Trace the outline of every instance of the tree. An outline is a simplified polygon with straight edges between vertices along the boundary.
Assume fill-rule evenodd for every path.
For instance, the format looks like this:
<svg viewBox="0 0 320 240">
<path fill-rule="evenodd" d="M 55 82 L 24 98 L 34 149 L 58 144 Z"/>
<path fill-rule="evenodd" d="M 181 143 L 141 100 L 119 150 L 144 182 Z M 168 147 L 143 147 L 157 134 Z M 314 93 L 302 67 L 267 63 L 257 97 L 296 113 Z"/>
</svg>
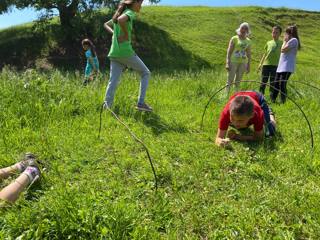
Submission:
<svg viewBox="0 0 320 240">
<path fill-rule="evenodd" d="M 0 14 L 9 11 L 14 7 L 21 9 L 29 7 L 33 7 L 37 10 L 45 10 L 49 13 L 56 9 L 59 13 L 61 26 L 66 27 L 70 27 L 72 24 L 72 19 L 79 13 L 90 10 L 93 10 L 103 6 L 114 8 L 121 0 L 0 0 Z M 149 0 L 150 3 L 157 3 L 161 0 Z"/>
</svg>

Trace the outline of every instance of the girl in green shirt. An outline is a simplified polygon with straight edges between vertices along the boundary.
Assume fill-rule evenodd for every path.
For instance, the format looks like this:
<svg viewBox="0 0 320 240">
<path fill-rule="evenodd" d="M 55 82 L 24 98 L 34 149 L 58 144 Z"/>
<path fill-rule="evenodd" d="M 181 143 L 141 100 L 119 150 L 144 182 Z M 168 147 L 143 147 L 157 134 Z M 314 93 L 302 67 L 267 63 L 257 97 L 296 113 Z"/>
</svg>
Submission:
<svg viewBox="0 0 320 240">
<path fill-rule="evenodd" d="M 145 103 L 145 97 L 150 75 L 150 71 L 139 57 L 135 53 L 132 46 L 132 38 L 133 22 L 136 18 L 136 14 L 140 11 L 143 0 L 125 0 L 120 3 L 117 10 L 111 20 L 104 24 L 105 29 L 110 33 L 113 34 L 111 47 L 108 56 L 110 59 L 110 77 L 105 96 L 105 107 L 109 108 L 112 106 L 115 92 L 121 75 L 124 69 L 127 67 L 131 68 L 136 71 L 141 75 L 140 89 L 138 101 L 136 109 L 143 111 L 152 111 L 152 108 Z"/>
<path fill-rule="evenodd" d="M 237 35 L 236 35 L 231 38 L 227 52 L 226 67 L 227 72 L 228 70 L 228 78 L 227 85 L 228 83 L 227 92 L 229 93 L 231 85 L 235 82 L 236 90 L 238 91 L 242 77 L 245 71 L 249 73 L 250 69 L 251 55 L 251 41 L 248 37 L 251 33 L 250 28 L 248 23 L 244 22 L 240 26 L 236 31 Z"/>
</svg>

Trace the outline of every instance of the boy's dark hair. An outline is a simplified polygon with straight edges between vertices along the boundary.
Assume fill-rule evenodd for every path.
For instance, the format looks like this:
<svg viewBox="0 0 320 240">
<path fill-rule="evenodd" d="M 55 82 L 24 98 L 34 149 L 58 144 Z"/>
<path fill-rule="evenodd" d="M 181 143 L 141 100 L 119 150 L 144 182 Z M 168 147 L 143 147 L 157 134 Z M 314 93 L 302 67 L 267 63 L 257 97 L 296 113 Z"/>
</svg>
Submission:
<svg viewBox="0 0 320 240">
<path fill-rule="evenodd" d="M 230 105 L 230 115 L 245 116 L 251 116 L 254 110 L 254 103 L 249 96 L 239 95 L 241 96 L 236 96 L 232 101 Z"/>
<path fill-rule="evenodd" d="M 282 32 L 282 28 L 278 25 L 276 25 L 272 28 L 279 30 L 280 35 Z"/>
<path fill-rule="evenodd" d="M 93 56 L 94 57 L 96 57 L 97 56 L 96 51 L 96 50 L 95 46 L 91 40 L 87 39 L 83 39 L 82 42 L 82 46 L 87 45 L 85 46 L 89 46 L 90 49 Z"/>
<path fill-rule="evenodd" d="M 298 48 L 300 51 L 301 47 L 301 44 L 300 39 L 298 34 L 298 30 L 296 25 L 292 25 L 288 27 L 287 27 L 285 32 L 291 37 L 296 38 L 298 41 Z"/>
</svg>

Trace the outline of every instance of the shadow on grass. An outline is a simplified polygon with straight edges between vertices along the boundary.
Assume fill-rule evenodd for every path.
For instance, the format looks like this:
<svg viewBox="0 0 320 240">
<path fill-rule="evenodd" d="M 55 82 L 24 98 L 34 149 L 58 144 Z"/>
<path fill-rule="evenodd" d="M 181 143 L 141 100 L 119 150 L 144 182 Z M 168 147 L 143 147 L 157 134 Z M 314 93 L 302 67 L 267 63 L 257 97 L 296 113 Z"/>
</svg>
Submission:
<svg viewBox="0 0 320 240">
<path fill-rule="evenodd" d="M 170 124 L 163 120 L 161 118 L 158 114 L 152 112 L 150 113 L 146 113 L 138 111 L 134 113 L 134 118 L 135 120 L 143 122 L 143 124 L 151 129 L 154 135 L 158 136 L 159 135 L 166 132 L 186 133 L 189 131 L 186 127 L 179 123 L 173 122 L 175 123 Z"/>
<path fill-rule="evenodd" d="M 107 57 L 111 43 L 111 35 L 106 33 L 103 27 L 103 23 L 112 16 L 101 12 L 95 12 L 75 19 L 71 30 L 63 29 L 58 23 L 46 22 L 41 22 L 3 30 L 0 33 L 0 69 L 5 65 L 10 65 L 20 69 L 37 66 L 37 60 L 43 60 L 54 67 L 63 70 L 84 70 L 86 59 L 81 44 L 81 40 L 85 38 L 90 38 L 95 44 L 102 71 L 109 68 L 109 61 Z M 134 25 L 134 29 L 133 46 L 136 52 L 151 70 L 159 70 L 165 73 L 170 73 L 178 71 L 195 70 L 199 70 L 212 67 L 210 63 L 204 60 L 200 57 L 181 47 L 178 42 L 175 42 L 167 32 L 155 26 L 137 20 Z"/>
<path fill-rule="evenodd" d="M 277 131 L 275 136 L 271 137 L 265 137 L 264 141 L 262 142 L 242 142 L 244 146 L 249 147 L 251 150 L 256 151 L 262 149 L 264 149 L 264 151 L 269 152 L 280 149 L 279 148 L 279 144 L 284 142 L 283 136 L 282 136 L 281 132 Z M 251 135 L 253 134 L 253 130 L 252 129 L 240 130 L 241 134 L 247 135 Z"/>
<path fill-rule="evenodd" d="M 157 114 L 153 112 L 144 112 L 136 110 L 130 106 L 128 106 L 124 104 L 117 104 L 112 108 L 113 112 L 117 115 L 126 123 L 125 117 L 126 118 L 132 118 L 136 120 L 137 121 L 142 122 L 145 126 L 150 128 L 151 129 L 153 134 L 157 136 L 167 132 L 185 133 L 189 132 L 188 128 L 180 123 L 176 122 L 169 123 L 164 120 Z M 108 115 L 107 117 L 113 117 Z"/>
</svg>

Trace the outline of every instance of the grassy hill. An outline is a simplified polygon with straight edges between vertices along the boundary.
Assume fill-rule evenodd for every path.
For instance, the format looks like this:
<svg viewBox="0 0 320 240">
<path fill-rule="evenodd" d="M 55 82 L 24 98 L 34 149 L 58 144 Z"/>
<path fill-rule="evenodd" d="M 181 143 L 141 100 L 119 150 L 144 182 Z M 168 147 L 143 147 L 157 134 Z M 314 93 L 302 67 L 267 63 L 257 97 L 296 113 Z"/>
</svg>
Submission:
<svg viewBox="0 0 320 240">
<path fill-rule="evenodd" d="M 98 138 L 100 104 L 103 99 L 106 82 L 105 76 L 86 87 L 82 86 L 83 76 L 78 72 L 64 72 L 54 69 L 45 73 L 30 69 L 18 72 L 5 67 L 0 73 L 0 168 L 15 163 L 22 152 L 32 151 L 38 155 L 46 169 L 40 182 L 24 193 L 16 204 L 0 210 L 0 239 L 231 239 L 320 239 L 319 191 L 320 179 L 319 143 L 320 139 L 319 91 L 296 82 L 300 81 L 320 86 L 317 57 L 319 33 L 313 30 L 319 18 L 319 13 L 283 9 L 245 8 L 210 8 L 198 7 L 190 8 L 148 7 L 142 12 L 136 36 L 139 43 L 136 47 L 148 66 L 160 71 L 154 71 L 147 94 L 147 101 L 155 108 L 153 113 L 141 113 L 133 110 L 138 93 L 139 77 L 128 70 L 124 75 L 116 95 L 114 110 L 146 144 L 154 161 L 158 177 L 159 190 L 153 191 L 153 176 L 144 150 L 109 113 L 103 112 L 102 138 Z M 276 19 L 284 24 L 293 21 L 299 24 L 303 46 L 299 56 L 298 70 L 289 81 L 289 96 L 301 106 L 312 126 L 315 143 L 314 152 L 310 148 L 310 134 L 305 119 L 294 103 L 290 101 L 283 105 L 272 104 L 278 124 L 278 135 L 272 139 L 265 139 L 262 144 L 234 142 L 231 150 L 217 148 L 213 143 L 220 112 L 227 99 L 224 92 L 217 95 L 210 105 L 204 120 L 204 129 L 200 128 L 202 112 L 207 102 L 214 92 L 226 83 L 226 72 L 218 67 L 223 65 L 226 45 L 238 24 L 244 20 L 252 22 L 255 60 L 260 55 L 264 42 L 269 39 L 270 25 L 265 27 L 256 23 Z M 29 60 L 28 52 L 22 44 L 36 36 L 28 25 L 0 31 L 0 45 L 20 49 Z M 42 39 L 44 43 L 40 55 L 57 53 L 54 35 L 45 34 Z M 257 89 L 258 85 L 254 83 L 242 83 L 242 89 Z M 259 81 L 259 75 L 253 72 L 245 78 Z M 0 181 L 0 189 L 11 182 L 14 178 Z M 57 30 L 51 25 L 52 33 Z"/>
<path fill-rule="evenodd" d="M 270 39 L 271 28 L 275 23 L 284 27 L 295 22 L 299 28 L 303 49 L 299 54 L 298 63 L 311 68 L 317 68 L 315 61 L 319 55 L 320 51 L 317 45 L 320 39 L 320 32 L 315 30 L 320 21 L 320 13 L 286 9 L 280 9 L 253 7 L 221 8 L 197 7 L 145 7 L 140 15 L 140 19 L 135 28 L 135 47 L 139 55 L 147 62 L 151 69 L 160 69 L 164 71 L 182 70 L 190 68 L 198 69 L 224 65 L 226 50 L 230 37 L 235 34 L 235 30 L 241 22 L 246 21 L 250 23 L 252 28 L 253 52 L 253 59 L 255 63 L 259 62 L 265 42 Z M 102 28 L 103 22 L 110 17 L 105 10 L 96 13 L 92 18 L 86 19 L 76 26 L 74 41 L 67 44 L 71 50 L 71 55 L 61 49 L 61 32 L 55 20 L 48 25 L 33 26 L 29 24 L 0 31 L 0 63 L 10 63 L 20 66 L 32 65 L 37 58 L 46 58 L 55 66 L 67 66 L 79 68 L 83 67 L 84 61 L 80 43 L 84 37 L 90 36 L 96 43 L 101 61 L 104 65 L 107 53 L 110 46 L 110 36 Z"/>
</svg>

